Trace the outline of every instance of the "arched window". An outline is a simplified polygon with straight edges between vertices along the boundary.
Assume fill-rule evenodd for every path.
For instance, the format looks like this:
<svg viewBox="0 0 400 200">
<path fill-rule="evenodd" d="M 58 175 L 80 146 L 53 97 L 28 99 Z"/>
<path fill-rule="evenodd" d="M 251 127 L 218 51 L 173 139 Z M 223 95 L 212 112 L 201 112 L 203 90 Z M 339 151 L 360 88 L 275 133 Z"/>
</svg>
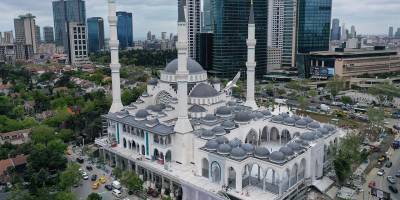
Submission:
<svg viewBox="0 0 400 200">
<path fill-rule="evenodd" d="M 125 138 L 123 138 L 123 147 L 126 148 L 127 147 L 127 143 Z"/>
<path fill-rule="evenodd" d="M 207 159 L 205 158 L 203 158 L 202 161 L 202 176 L 208 178 L 209 178 L 209 163 Z"/>
<path fill-rule="evenodd" d="M 221 168 L 218 162 L 214 161 L 213 163 L 212 161 L 211 168 L 211 172 L 212 182 L 216 183 L 220 183 L 221 179 Z"/>
</svg>

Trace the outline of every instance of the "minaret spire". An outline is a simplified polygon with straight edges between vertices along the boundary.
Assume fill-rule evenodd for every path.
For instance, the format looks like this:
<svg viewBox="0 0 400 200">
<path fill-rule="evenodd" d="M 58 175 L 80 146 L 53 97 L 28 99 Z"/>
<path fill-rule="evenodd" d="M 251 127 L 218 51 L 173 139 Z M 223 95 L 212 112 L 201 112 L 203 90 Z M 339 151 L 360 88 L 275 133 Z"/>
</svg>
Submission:
<svg viewBox="0 0 400 200">
<path fill-rule="evenodd" d="M 256 44 L 255 33 L 255 24 L 254 15 L 253 0 L 251 0 L 251 4 L 250 11 L 248 29 L 248 38 L 246 42 L 247 42 L 248 52 L 246 65 L 247 69 L 247 93 L 245 106 L 251 107 L 253 110 L 257 109 L 258 107 L 255 101 L 255 69 L 256 65 L 255 58 L 255 48 Z"/>
<path fill-rule="evenodd" d="M 191 132 L 193 129 L 188 117 L 188 67 L 187 68 L 188 62 L 188 46 L 187 41 L 188 43 L 187 32 L 187 26 L 185 14 L 185 0 L 182 0 L 181 4 L 178 8 L 178 40 L 176 45 L 178 53 L 178 68 L 176 74 L 176 78 L 178 87 L 177 91 L 178 103 L 178 119 L 174 127 L 174 131 L 182 134 Z"/>
<path fill-rule="evenodd" d="M 111 113 L 120 112 L 123 108 L 122 102 L 121 100 L 120 77 L 120 68 L 121 66 L 119 62 L 119 42 L 117 38 L 117 26 L 116 7 L 115 0 L 108 0 L 109 14 L 108 21 L 109 19 L 110 33 L 110 38 L 109 43 L 111 54 L 111 64 L 110 64 L 112 80 L 112 103 L 111 107 L 109 111 Z"/>
</svg>

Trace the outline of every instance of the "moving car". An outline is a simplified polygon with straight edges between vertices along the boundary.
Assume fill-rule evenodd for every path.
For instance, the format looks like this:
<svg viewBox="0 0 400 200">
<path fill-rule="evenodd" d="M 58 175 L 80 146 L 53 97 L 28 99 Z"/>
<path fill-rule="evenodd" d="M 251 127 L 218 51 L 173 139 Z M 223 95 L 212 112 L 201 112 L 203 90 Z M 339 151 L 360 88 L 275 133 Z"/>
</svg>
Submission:
<svg viewBox="0 0 400 200">
<path fill-rule="evenodd" d="M 105 182 L 106 184 L 106 177 L 105 176 L 101 176 L 99 179 L 100 183 L 104 184 Z"/>
<path fill-rule="evenodd" d="M 392 176 L 387 176 L 387 181 L 392 184 L 395 184 L 396 182 L 395 178 Z"/>
<path fill-rule="evenodd" d="M 377 173 L 378 176 L 383 176 L 385 173 L 386 172 L 382 169 L 379 169 Z"/>
<path fill-rule="evenodd" d="M 398 193 L 398 190 L 395 186 L 389 185 L 389 190 L 394 193 Z"/>
<path fill-rule="evenodd" d="M 98 189 L 99 185 L 100 187 L 100 182 L 97 181 L 93 183 L 92 188 L 93 189 Z"/>
<path fill-rule="evenodd" d="M 121 191 L 117 189 L 114 189 L 112 192 L 113 195 L 117 197 L 121 197 L 122 195 Z"/>
</svg>

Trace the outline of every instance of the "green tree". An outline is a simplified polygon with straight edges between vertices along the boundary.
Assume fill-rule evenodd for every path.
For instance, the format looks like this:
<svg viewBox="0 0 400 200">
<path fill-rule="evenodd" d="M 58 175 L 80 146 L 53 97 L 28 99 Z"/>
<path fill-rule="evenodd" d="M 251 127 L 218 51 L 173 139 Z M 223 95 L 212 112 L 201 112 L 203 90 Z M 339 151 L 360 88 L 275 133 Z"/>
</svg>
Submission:
<svg viewBox="0 0 400 200">
<path fill-rule="evenodd" d="M 352 97 L 346 96 L 342 96 L 341 98 L 341 102 L 345 104 L 352 104 L 353 102 L 351 98 Z"/>
<path fill-rule="evenodd" d="M 55 196 L 55 200 L 75 200 L 77 199 L 75 195 L 74 194 L 74 193 L 62 191 L 63 192 L 58 192 Z"/>
<path fill-rule="evenodd" d="M 121 179 L 123 174 L 123 170 L 121 168 L 117 167 L 113 169 L 112 172 L 114 176 L 118 179 Z"/>
<path fill-rule="evenodd" d="M 307 97 L 303 96 L 299 96 L 297 99 L 297 100 L 299 104 L 299 108 L 303 111 L 304 111 L 308 108 L 309 104 L 309 99 L 308 101 Z"/>
<path fill-rule="evenodd" d="M 60 139 L 65 142 L 67 142 L 72 141 L 75 137 L 74 132 L 70 129 L 61 129 L 57 136 Z"/>
<path fill-rule="evenodd" d="M 92 193 L 89 195 L 88 196 L 86 200 L 102 200 L 102 196 L 101 196 L 97 193 Z"/>
<path fill-rule="evenodd" d="M 382 106 L 385 102 L 386 101 L 390 102 L 393 101 L 394 97 L 400 97 L 400 89 L 395 87 L 395 86 L 390 84 L 384 83 L 385 84 L 374 85 L 374 86 L 369 88 L 368 91 L 371 94 L 377 97 L 378 101 L 379 101 L 378 103 Z"/>
<path fill-rule="evenodd" d="M 332 96 L 332 99 L 336 99 L 335 98 L 339 93 L 339 92 L 343 90 L 345 85 L 343 80 L 338 77 L 335 77 L 329 81 L 328 82 L 326 86 L 327 88 L 330 92 Z"/>
<path fill-rule="evenodd" d="M 72 186 L 79 183 L 81 179 L 81 175 L 79 171 L 80 166 L 78 164 L 74 163 L 69 163 L 65 171 L 61 172 L 59 179 L 59 183 L 60 188 L 66 191 L 70 191 Z"/>
<path fill-rule="evenodd" d="M 133 172 L 124 172 L 121 179 L 121 183 L 125 185 L 128 189 L 130 191 L 138 192 L 143 190 L 143 181 Z"/>
<path fill-rule="evenodd" d="M 53 140 L 56 138 L 55 133 L 55 129 L 45 125 L 41 125 L 36 127 L 32 130 L 31 140 L 32 138 L 33 143 L 41 143 L 47 145 L 48 142 Z"/>
<path fill-rule="evenodd" d="M 368 107 L 367 114 L 370 124 L 369 123 L 371 130 L 375 130 L 379 131 L 384 125 L 384 118 L 385 118 L 383 109 L 371 108 L 373 107 L 369 108 Z"/>
</svg>

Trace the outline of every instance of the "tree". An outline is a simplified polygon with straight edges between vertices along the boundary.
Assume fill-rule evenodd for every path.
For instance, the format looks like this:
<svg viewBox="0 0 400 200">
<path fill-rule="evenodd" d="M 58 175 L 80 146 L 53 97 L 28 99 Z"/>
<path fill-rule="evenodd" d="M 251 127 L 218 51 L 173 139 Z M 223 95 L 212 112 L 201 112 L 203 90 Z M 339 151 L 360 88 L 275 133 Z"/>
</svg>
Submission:
<svg viewBox="0 0 400 200">
<path fill-rule="evenodd" d="M 133 172 L 124 172 L 122 177 L 121 179 L 121 183 L 123 184 L 127 187 L 129 191 L 132 191 L 137 192 L 142 191 L 143 187 L 143 181 Z"/>
<path fill-rule="evenodd" d="M 62 191 L 63 192 L 58 192 L 55 196 L 55 200 L 76 200 L 76 198 L 74 194 L 74 193 Z"/>
<path fill-rule="evenodd" d="M 61 172 L 59 179 L 59 184 L 60 188 L 66 191 L 70 191 L 71 187 L 74 185 L 79 183 L 81 179 L 81 175 L 79 171 L 80 166 L 78 164 L 74 163 L 69 163 L 65 171 Z"/>
<path fill-rule="evenodd" d="M 374 86 L 369 88 L 367 92 L 375 96 L 376 96 L 379 102 L 378 103 L 382 106 L 385 102 L 386 101 L 390 102 L 393 101 L 394 97 L 400 97 L 400 89 L 396 88 L 395 86 L 390 84 L 384 83 L 385 84 L 374 85 Z"/>
<path fill-rule="evenodd" d="M 304 111 L 308 108 L 309 102 L 309 100 L 304 96 L 299 96 L 297 99 L 297 100 L 299 104 L 300 109 Z"/>
<path fill-rule="evenodd" d="M 329 81 L 328 82 L 326 86 L 330 92 L 333 98 L 331 99 L 335 99 L 335 98 L 339 93 L 341 91 L 344 89 L 344 81 L 341 79 L 337 77 L 335 77 Z"/>
<path fill-rule="evenodd" d="M 344 104 L 352 104 L 353 102 L 354 101 L 350 98 L 352 97 L 346 96 L 342 96 L 341 98 L 341 102 Z"/>
<path fill-rule="evenodd" d="M 378 109 L 374 108 L 370 107 L 372 108 L 368 108 L 367 113 L 368 119 L 370 123 L 370 127 L 372 131 L 373 130 L 376 128 L 378 129 L 378 132 L 382 126 L 383 127 L 384 124 L 383 124 L 385 116 L 384 115 L 384 111 L 382 109 Z"/>
<path fill-rule="evenodd" d="M 86 200 L 102 200 L 102 196 L 101 196 L 97 193 L 92 193 L 89 195 L 88 196 Z"/>
<path fill-rule="evenodd" d="M 123 174 L 123 170 L 120 168 L 117 167 L 113 169 L 112 172 L 112 173 L 116 178 L 121 179 Z"/>
<path fill-rule="evenodd" d="M 35 127 L 32 131 L 32 136 L 31 136 L 33 143 L 41 143 L 47 145 L 48 142 L 55 139 L 56 138 L 54 129 L 48 126 L 44 125 L 42 125 Z"/>
</svg>

